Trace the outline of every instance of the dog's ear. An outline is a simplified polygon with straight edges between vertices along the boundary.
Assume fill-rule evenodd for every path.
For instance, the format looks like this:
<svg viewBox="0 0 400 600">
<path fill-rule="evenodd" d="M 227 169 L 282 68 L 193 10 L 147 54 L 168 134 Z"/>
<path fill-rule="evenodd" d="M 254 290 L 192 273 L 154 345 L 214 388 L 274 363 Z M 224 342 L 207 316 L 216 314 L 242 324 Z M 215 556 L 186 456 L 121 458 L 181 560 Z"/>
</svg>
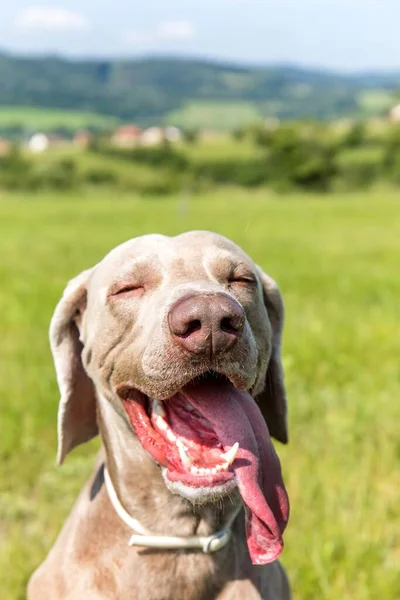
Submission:
<svg viewBox="0 0 400 600">
<path fill-rule="evenodd" d="M 78 445 L 88 441 L 99 433 L 96 418 L 96 399 L 94 386 L 84 369 L 81 357 L 83 346 L 81 342 L 77 323 L 81 320 L 86 306 L 87 285 L 92 269 L 84 272 L 69 282 L 55 310 L 50 327 L 50 343 L 54 361 L 59 389 L 61 396 L 58 413 L 58 463 L 61 464 L 68 453 Z"/>
<path fill-rule="evenodd" d="M 267 310 L 272 330 L 272 346 L 271 355 L 266 374 L 265 386 L 262 392 L 257 395 L 256 399 L 259 405 L 261 411 L 267 423 L 271 436 L 281 442 L 286 444 L 288 440 L 287 408 L 286 393 L 283 370 L 281 359 L 281 342 L 284 319 L 284 306 L 281 294 L 278 286 L 275 281 L 258 268 L 263 287 L 263 293 L 265 306 Z"/>
</svg>

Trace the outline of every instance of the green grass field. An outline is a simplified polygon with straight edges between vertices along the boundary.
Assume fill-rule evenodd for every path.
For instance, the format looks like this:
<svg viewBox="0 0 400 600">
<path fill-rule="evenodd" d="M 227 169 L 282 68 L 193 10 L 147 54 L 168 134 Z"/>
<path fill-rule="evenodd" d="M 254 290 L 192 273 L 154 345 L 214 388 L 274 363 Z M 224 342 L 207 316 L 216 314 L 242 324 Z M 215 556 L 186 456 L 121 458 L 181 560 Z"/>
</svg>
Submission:
<svg viewBox="0 0 400 600">
<path fill-rule="evenodd" d="M 119 120 L 113 117 L 101 115 L 95 113 L 71 110 L 62 110 L 45 108 L 25 107 L 14 107 L 0 106 L 0 128 L 23 127 L 29 130 L 34 130 L 51 131 L 58 128 L 64 128 L 73 130 L 78 129 L 92 128 L 105 130 L 114 127 L 118 124 Z"/>
<path fill-rule="evenodd" d="M 224 131 L 230 131 L 239 126 L 243 126 L 260 122 L 263 117 L 256 107 L 251 102 L 241 101 L 198 101 L 189 102 L 180 110 L 170 113 L 167 117 L 167 122 L 185 129 L 205 129 L 209 128 Z"/>
<path fill-rule="evenodd" d="M 400 401 L 399 357 L 400 353 L 400 321 L 399 317 L 400 207 L 398 195 L 392 192 L 363 195 L 278 197 L 227 190 L 195 199 L 145 200 L 125 197 L 31 197 L 0 196 L 0 425 L 0 596 L 2 600 L 22 600 L 28 576 L 48 551 L 78 492 L 90 472 L 98 441 L 77 450 L 60 470 L 55 465 L 58 392 L 47 340 L 48 320 L 68 278 L 99 260 L 111 247 L 130 237 L 155 230 L 171 235 L 191 228 L 206 228 L 220 231 L 240 243 L 281 285 L 287 308 L 284 354 L 290 409 L 291 445 L 278 448 L 293 509 L 283 556 L 293 587 L 295 600 L 395 600 L 400 598 Z"/>
</svg>

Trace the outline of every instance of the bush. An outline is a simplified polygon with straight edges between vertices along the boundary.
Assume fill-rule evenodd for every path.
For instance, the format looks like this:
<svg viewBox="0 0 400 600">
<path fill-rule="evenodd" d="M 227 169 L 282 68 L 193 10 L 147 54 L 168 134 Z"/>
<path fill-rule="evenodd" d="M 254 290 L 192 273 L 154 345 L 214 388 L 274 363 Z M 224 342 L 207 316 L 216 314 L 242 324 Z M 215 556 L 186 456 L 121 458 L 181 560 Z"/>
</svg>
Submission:
<svg viewBox="0 0 400 600">
<path fill-rule="evenodd" d="M 147 164 L 156 167 L 165 167 L 176 170 L 183 170 L 188 168 L 188 159 L 184 154 L 172 148 L 168 141 L 155 146 L 141 146 L 131 149 L 123 149 L 115 148 L 108 146 L 100 145 L 96 147 L 95 152 L 104 155 L 122 159 L 125 161 L 133 161 L 138 163 Z"/>
<path fill-rule="evenodd" d="M 24 188 L 24 186 L 31 176 L 32 164 L 24 157 L 23 157 L 18 148 L 14 146 L 9 154 L 0 157 L 0 187 L 7 189 L 19 189 Z"/>
<path fill-rule="evenodd" d="M 400 172 L 400 162 L 399 158 L 400 152 L 400 125 L 393 125 L 390 129 L 383 141 L 384 151 L 382 163 L 383 171 L 384 173 L 389 179 L 398 181 Z"/>
<path fill-rule="evenodd" d="M 369 187 L 376 181 L 383 176 L 382 157 L 382 151 L 378 148 L 366 147 L 368 148 L 355 149 L 343 151 L 338 155 L 338 173 L 337 184 L 341 187 L 347 189 L 363 189 Z"/>
<path fill-rule="evenodd" d="M 246 132 L 244 128 L 237 128 L 232 131 L 232 136 L 235 141 L 241 141 L 245 138 L 246 134 Z"/>
<path fill-rule="evenodd" d="M 86 183 L 94 185 L 112 185 L 118 183 L 118 179 L 116 173 L 113 171 L 98 167 L 94 167 L 85 171 L 83 178 Z"/>
<path fill-rule="evenodd" d="M 345 135 L 342 143 L 343 147 L 352 148 L 358 148 L 365 144 L 367 140 L 367 129 L 365 123 L 361 122 L 356 122 L 351 128 L 347 134 Z"/>
<path fill-rule="evenodd" d="M 333 178 L 337 171 L 336 160 L 336 152 L 332 146 L 298 132 L 292 128 L 279 128 L 274 133 L 270 132 L 270 140 L 267 161 L 270 181 L 275 182 L 285 181 L 293 186 L 306 187 L 314 189 L 325 190 L 329 189 Z"/>
<path fill-rule="evenodd" d="M 265 159 L 251 159 L 239 161 L 233 159 L 221 161 L 203 161 L 193 165 L 192 173 L 196 181 L 204 179 L 211 181 L 216 184 L 232 184 L 247 187 L 252 187 L 265 184 L 267 180 L 267 167 Z"/>
<path fill-rule="evenodd" d="M 73 188 L 78 182 L 76 163 L 71 159 L 61 159 L 61 160 L 54 162 L 41 172 L 41 178 L 42 187 L 46 187 L 57 190 L 64 190 Z"/>
<path fill-rule="evenodd" d="M 380 165 L 371 165 L 363 163 L 354 163 L 356 162 L 343 166 L 340 170 L 340 181 L 343 187 L 347 189 L 361 189 L 370 187 L 379 177 Z"/>
<path fill-rule="evenodd" d="M 199 138 L 199 131 L 195 129 L 188 129 L 183 131 L 183 138 L 187 143 L 192 144 L 198 142 Z"/>
<path fill-rule="evenodd" d="M 162 144 L 162 145 L 151 147 L 138 147 L 131 151 L 131 157 L 135 162 L 148 164 L 157 167 L 165 167 L 176 170 L 186 170 L 188 167 L 188 159 L 181 153 L 175 150 L 168 144 Z"/>
</svg>

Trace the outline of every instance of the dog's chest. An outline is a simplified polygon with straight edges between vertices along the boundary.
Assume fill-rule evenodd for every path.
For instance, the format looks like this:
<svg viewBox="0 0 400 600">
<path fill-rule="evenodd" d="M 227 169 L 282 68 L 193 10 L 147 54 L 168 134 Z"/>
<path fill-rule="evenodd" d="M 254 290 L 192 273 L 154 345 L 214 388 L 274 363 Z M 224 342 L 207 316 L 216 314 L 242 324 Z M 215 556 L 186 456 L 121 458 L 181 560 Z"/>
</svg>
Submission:
<svg viewBox="0 0 400 600">
<path fill-rule="evenodd" d="M 133 565 L 124 565 L 120 572 L 120 578 L 121 582 L 119 600 L 130 600 L 134 598 L 138 600 L 209 600 L 216 597 L 223 586 L 219 570 L 212 557 L 198 553 L 175 555 L 163 553 L 155 554 L 139 555 Z"/>
</svg>

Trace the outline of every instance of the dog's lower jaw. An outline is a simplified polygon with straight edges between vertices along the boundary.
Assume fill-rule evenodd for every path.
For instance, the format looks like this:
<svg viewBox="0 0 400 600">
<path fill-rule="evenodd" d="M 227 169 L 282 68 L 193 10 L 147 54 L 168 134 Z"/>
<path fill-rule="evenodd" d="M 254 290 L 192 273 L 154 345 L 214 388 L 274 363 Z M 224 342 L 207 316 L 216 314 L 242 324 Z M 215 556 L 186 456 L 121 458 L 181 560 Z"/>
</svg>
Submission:
<svg viewBox="0 0 400 600">
<path fill-rule="evenodd" d="M 220 485 L 196 487 L 188 485 L 180 481 L 171 481 L 168 477 L 167 468 L 161 467 L 162 475 L 166 486 L 171 493 L 180 496 L 194 504 L 198 505 L 213 504 L 228 496 L 231 497 L 234 495 L 239 499 L 236 481 L 234 478 Z"/>
</svg>

